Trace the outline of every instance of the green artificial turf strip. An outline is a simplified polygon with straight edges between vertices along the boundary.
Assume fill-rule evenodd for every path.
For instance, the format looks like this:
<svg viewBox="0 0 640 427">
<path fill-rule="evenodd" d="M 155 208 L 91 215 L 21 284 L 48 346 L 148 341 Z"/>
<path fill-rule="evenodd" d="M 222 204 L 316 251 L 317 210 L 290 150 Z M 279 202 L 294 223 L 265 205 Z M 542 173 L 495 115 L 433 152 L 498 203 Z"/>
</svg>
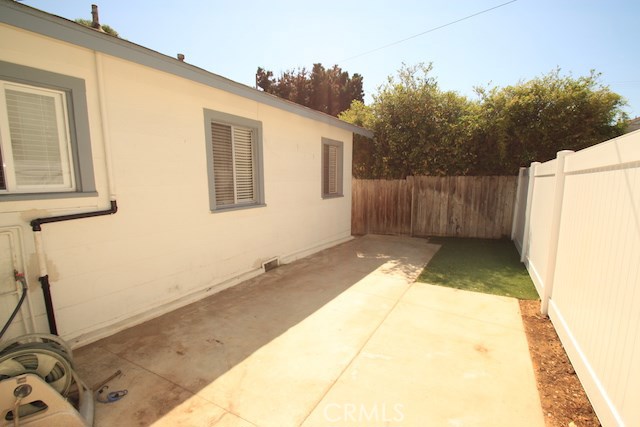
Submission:
<svg viewBox="0 0 640 427">
<path fill-rule="evenodd" d="M 538 295 L 525 267 L 520 261 L 518 251 L 510 240 L 471 239 L 467 238 L 431 238 L 429 242 L 442 245 L 417 280 L 420 282 L 466 290 L 525 299 L 539 299 Z"/>
</svg>

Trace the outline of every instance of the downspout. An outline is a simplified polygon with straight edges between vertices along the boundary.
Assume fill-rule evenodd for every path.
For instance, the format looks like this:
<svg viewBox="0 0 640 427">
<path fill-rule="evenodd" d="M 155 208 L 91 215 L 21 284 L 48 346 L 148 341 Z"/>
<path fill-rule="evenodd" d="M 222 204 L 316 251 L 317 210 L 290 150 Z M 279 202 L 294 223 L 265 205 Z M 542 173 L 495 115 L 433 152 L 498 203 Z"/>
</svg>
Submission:
<svg viewBox="0 0 640 427">
<path fill-rule="evenodd" d="M 95 51 L 95 61 L 97 88 L 100 111 L 101 123 L 101 134 L 103 141 L 108 182 L 109 196 L 109 201 L 116 201 L 116 181 L 114 176 L 113 165 L 112 147 L 109 130 L 109 120 L 107 111 L 106 92 L 104 83 L 105 81 L 104 77 L 103 54 L 99 52 Z"/>
<path fill-rule="evenodd" d="M 41 285 L 49 327 L 51 334 L 58 334 L 52 299 L 45 255 L 41 234 L 42 230 L 42 224 L 67 221 L 78 219 L 109 215 L 115 214 L 118 209 L 116 198 L 116 188 L 112 164 L 112 157 L 110 136 L 109 131 L 107 109 L 105 95 L 102 54 L 96 51 L 95 54 L 95 60 L 96 80 L 101 122 L 101 133 L 105 156 L 110 205 L 109 209 L 96 211 L 33 219 L 30 224 L 34 233 L 35 249 L 38 261 L 40 277 L 38 279 Z"/>
<path fill-rule="evenodd" d="M 40 271 L 39 281 L 41 285 L 44 299 L 47 317 L 51 334 L 58 335 L 57 328 L 50 289 L 50 285 L 41 233 L 43 224 L 73 220 L 78 219 L 115 214 L 118 210 L 116 200 L 111 200 L 109 209 L 97 211 L 57 216 L 33 219 L 30 224 L 34 233 L 35 247 L 37 257 Z"/>
</svg>

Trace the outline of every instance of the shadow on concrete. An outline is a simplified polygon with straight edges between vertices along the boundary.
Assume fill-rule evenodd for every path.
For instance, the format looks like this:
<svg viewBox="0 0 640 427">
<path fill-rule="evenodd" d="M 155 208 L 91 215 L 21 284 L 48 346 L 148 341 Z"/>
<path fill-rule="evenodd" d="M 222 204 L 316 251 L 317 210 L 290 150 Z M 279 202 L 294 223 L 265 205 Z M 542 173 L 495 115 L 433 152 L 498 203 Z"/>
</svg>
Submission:
<svg viewBox="0 0 640 427">
<path fill-rule="evenodd" d="M 146 388 L 161 388 L 145 390 L 145 396 L 134 397 L 131 391 L 127 399 L 114 405 L 97 405 L 95 427 L 111 425 L 112 420 L 119 419 L 121 425 L 151 425 L 265 345 L 284 333 L 370 274 L 405 276 L 411 283 L 421 270 L 424 258 L 411 256 L 429 245 L 426 240 L 384 236 L 365 236 L 278 268 L 207 298 L 82 348 L 75 352 L 78 371 L 88 384 L 94 384 L 120 368 L 125 376 L 113 382 L 111 390 L 116 390 L 120 387 L 132 388 L 147 381 Z M 146 379 L 150 372 L 159 377 L 156 382 Z M 418 250 L 406 251 L 407 244 L 416 246 Z M 129 418 L 132 424 L 121 423 Z"/>
</svg>

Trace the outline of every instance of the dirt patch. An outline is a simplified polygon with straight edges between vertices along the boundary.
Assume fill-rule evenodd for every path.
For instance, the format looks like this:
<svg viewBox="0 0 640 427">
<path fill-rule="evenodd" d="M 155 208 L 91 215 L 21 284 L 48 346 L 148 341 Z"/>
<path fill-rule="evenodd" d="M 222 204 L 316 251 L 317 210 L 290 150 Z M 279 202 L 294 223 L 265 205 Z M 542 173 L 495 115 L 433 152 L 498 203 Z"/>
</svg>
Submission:
<svg viewBox="0 0 640 427">
<path fill-rule="evenodd" d="M 550 320 L 540 314 L 540 301 L 532 300 L 520 300 L 520 307 L 527 337 L 543 411 L 547 427 L 597 427 L 601 425 L 568 358 L 562 345 Z"/>
</svg>

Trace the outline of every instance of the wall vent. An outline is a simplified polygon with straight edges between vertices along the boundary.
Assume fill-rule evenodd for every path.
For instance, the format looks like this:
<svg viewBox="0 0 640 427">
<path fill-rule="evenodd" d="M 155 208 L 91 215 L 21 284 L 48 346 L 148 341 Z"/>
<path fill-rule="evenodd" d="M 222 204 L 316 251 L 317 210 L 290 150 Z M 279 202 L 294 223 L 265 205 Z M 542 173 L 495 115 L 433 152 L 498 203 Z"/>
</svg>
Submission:
<svg viewBox="0 0 640 427">
<path fill-rule="evenodd" d="M 267 272 L 276 268 L 279 266 L 279 262 L 278 258 L 273 258 L 273 259 L 266 261 L 262 263 L 262 266 L 265 272 Z"/>
</svg>

